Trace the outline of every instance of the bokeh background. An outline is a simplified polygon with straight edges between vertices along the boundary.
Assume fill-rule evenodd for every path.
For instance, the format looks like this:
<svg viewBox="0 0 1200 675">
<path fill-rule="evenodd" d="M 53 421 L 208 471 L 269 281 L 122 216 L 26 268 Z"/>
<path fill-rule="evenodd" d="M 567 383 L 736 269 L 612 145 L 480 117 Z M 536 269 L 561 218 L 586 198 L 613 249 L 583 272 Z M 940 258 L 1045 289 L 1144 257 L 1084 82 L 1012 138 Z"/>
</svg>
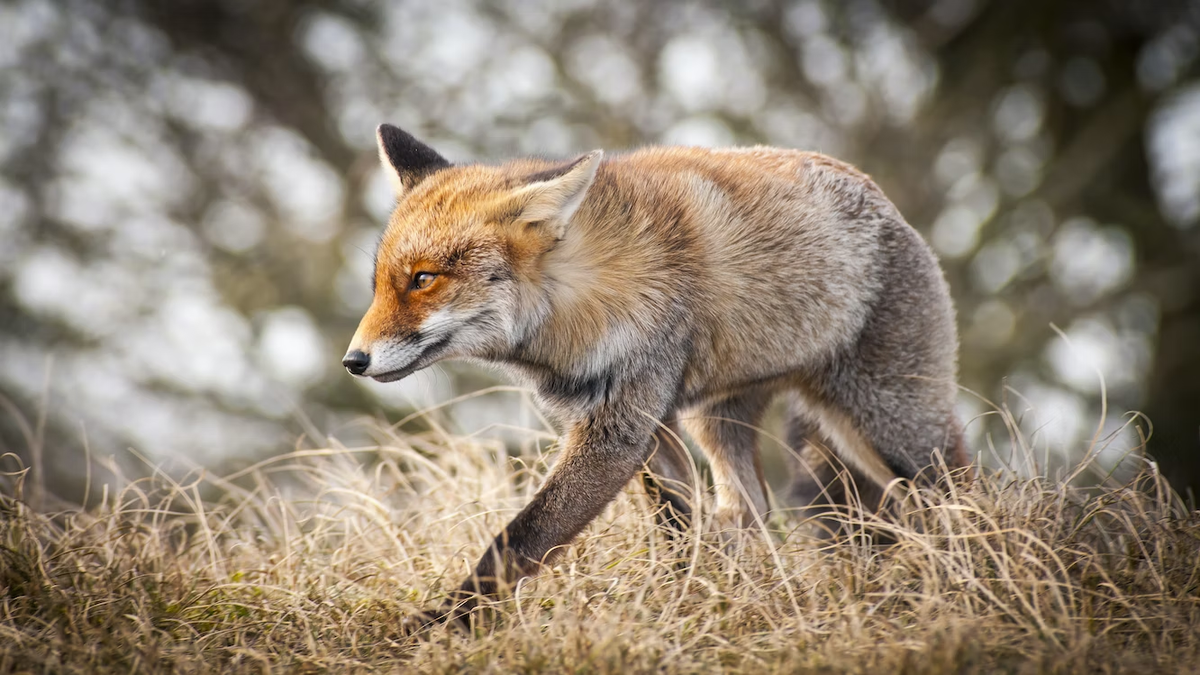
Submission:
<svg viewBox="0 0 1200 675">
<path fill-rule="evenodd" d="M 393 200 L 377 167 L 372 130 L 385 120 L 423 137 L 453 161 L 489 160 L 524 153 L 557 155 L 658 143 L 722 146 L 762 143 L 823 151 L 857 164 L 871 174 L 940 254 L 957 301 L 962 342 L 963 412 L 976 451 L 1008 443 L 995 409 L 1006 409 L 1044 459 L 1078 457 L 1099 437 L 1112 462 L 1139 446 L 1153 423 L 1149 449 L 1176 487 L 1200 487 L 1200 5 L 1183 0 L 812 0 L 747 2 L 539 0 L 385 2 L 278 0 L 3 0 L 0 11 L 0 449 L 38 465 L 51 492 L 77 494 L 90 456 L 144 457 L 149 465 L 176 457 L 207 467 L 248 460 L 291 447 L 299 436 L 354 438 L 352 420 L 365 414 L 387 420 L 495 382 L 489 374 L 450 364 L 385 387 L 352 380 L 338 363 L 369 296 L 370 255 Z M 537 416 L 513 394 L 474 398 L 452 409 L 455 430 L 468 433 L 534 424 Z"/>
</svg>

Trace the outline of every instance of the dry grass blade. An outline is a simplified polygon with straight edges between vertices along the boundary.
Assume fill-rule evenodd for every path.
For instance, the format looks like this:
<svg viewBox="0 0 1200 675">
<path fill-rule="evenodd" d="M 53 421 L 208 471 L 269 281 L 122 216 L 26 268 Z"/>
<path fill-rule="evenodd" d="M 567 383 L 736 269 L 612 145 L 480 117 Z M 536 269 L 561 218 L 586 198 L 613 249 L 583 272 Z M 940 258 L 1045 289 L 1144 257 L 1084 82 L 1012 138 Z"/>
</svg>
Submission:
<svg viewBox="0 0 1200 675">
<path fill-rule="evenodd" d="M 908 492 L 889 521 L 859 512 L 843 514 L 848 528 L 861 534 L 833 544 L 809 539 L 800 514 L 778 512 L 736 552 L 727 552 L 715 536 L 691 534 L 675 542 L 657 529 L 641 491 L 629 488 L 550 571 L 522 584 L 470 636 L 438 627 L 419 639 L 405 635 L 402 619 L 442 599 L 496 530 L 527 500 L 546 475 L 546 461 L 528 464 L 513 481 L 513 462 L 499 447 L 463 437 L 446 443 L 440 432 L 426 437 L 398 436 L 380 447 L 301 450 L 222 479 L 196 474 L 178 481 L 161 474 L 105 492 L 100 507 L 39 513 L 23 501 L 23 471 L 9 474 L 0 504 L 0 672 L 210 672 L 223 671 L 622 672 L 1190 672 L 1200 660 L 1200 517 L 1180 504 L 1157 475 L 1143 474 L 1134 484 L 1086 490 L 1044 479 L 1020 480 L 988 475 L 950 489 Z M 875 534 L 894 540 L 888 547 L 870 543 Z"/>
</svg>

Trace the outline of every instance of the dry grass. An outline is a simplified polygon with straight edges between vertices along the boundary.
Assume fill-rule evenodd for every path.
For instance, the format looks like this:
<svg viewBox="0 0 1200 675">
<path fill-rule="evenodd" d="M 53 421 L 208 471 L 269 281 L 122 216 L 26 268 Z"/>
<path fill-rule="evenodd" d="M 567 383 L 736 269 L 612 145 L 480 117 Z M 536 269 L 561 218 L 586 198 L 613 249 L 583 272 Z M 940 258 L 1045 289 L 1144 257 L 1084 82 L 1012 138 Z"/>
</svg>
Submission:
<svg viewBox="0 0 1200 675">
<path fill-rule="evenodd" d="M 898 543 L 884 548 L 858 539 L 823 545 L 807 537 L 798 514 L 779 514 L 731 555 L 710 535 L 689 535 L 674 544 L 656 525 L 641 490 L 630 486 L 551 571 L 520 586 L 473 635 L 438 627 L 420 639 L 403 636 L 400 618 L 439 600 L 547 474 L 545 459 L 524 467 L 486 443 L 432 436 L 391 436 L 377 448 L 297 451 L 222 480 L 198 473 L 180 483 L 160 475 L 106 491 L 99 508 L 36 514 L 21 501 L 21 473 L 11 474 L 0 502 L 0 672 L 337 672 L 350 671 L 621 672 L 1195 672 L 1200 665 L 1200 516 L 1187 510 L 1151 475 L 1130 486 L 1085 490 L 1041 479 L 1017 481 L 991 474 L 944 495 L 930 491 L 911 495 L 891 531 Z"/>
</svg>

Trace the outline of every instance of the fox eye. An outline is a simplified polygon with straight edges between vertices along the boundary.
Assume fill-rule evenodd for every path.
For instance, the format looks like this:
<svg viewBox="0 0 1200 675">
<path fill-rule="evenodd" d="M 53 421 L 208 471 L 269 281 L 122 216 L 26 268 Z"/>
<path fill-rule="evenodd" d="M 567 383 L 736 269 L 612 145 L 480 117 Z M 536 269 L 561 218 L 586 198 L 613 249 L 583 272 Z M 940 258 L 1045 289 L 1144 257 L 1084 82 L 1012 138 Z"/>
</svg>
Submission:
<svg viewBox="0 0 1200 675">
<path fill-rule="evenodd" d="M 426 288 L 431 285 L 437 275 L 433 273 L 423 272 L 418 272 L 413 276 L 412 283 L 412 289 L 417 290 L 421 290 Z"/>
</svg>

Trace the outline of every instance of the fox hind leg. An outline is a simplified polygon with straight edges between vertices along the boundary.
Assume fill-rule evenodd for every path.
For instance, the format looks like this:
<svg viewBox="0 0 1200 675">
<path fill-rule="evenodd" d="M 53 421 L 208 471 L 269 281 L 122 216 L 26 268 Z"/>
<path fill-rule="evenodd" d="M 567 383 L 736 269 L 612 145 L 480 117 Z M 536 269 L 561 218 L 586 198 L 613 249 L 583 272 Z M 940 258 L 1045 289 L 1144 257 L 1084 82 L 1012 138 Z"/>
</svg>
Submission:
<svg viewBox="0 0 1200 675">
<path fill-rule="evenodd" d="M 721 531 L 753 527 L 757 518 L 765 517 L 768 510 L 767 494 L 758 447 L 758 426 L 771 398 L 771 392 L 763 390 L 750 390 L 689 410 L 683 425 L 704 452 L 711 466 L 716 502 L 714 514 L 716 527 Z"/>
<path fill-rule="evenodd" d="M 792 479 L 783 499 L 789 507 L 800 510 L 800 514 L 809 524 L 815 537 L 825 539 L 837 536 L 844 530 L 847 518 L 852 517 L 851 504 L 859 504 L 869 510 L 877 507 L 883 497 L 882 489 L 872 481 L 846 465 L 834 452 L 832 443 L 819 432 L 797 398 L 788 402 L 784 423 L 787 463 L 791 469 Z"/>
<path fill-rule="evenodd" d="M 828 444 L 818 437 L 815 430 L 806 418 L 798 400 L 788 399 L 784 421 L 785 461 L 790 469 L 791 481 L 785 494 L 785 500 L 789 507 L 802 508 L 831 502 L 834 498 L 829 492 L 831 482 L 836 478 L 835 461 L 828 450 Z"/>
<path fill-rule="evenodd" d="M 655 433 L 651 445 L 650 456 L 642 476 L 645 489 L 656 509 L 656 516 L 660 524 L 680 533 L 690 526 L 692 514 L 693 487 L 693 468 L 691 459 L 682 443 L 678 422 L 667 421 Z"/>
</svg>

